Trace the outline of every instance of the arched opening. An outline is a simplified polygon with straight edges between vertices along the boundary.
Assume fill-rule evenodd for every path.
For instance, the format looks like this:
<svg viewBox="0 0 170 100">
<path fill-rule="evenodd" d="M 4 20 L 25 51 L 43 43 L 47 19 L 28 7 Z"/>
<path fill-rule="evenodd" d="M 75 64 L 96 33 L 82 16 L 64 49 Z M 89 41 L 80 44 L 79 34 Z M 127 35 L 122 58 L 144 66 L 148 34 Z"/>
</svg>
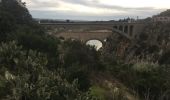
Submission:
<svg viewBox="0 0 170 100">
<path fill-rule="evenodd" d="M 114 26 L 115 29 L 118 29 L 118 26 Z"/>
<path fill-rule="evenodd" d="M 99 50 L 102 46 L 103 48 L 103 45 L 101 41 L 99 40 L 90 40 L 86 42 L 86 45 L 94 46 L 96 49 L 97 50 Z"/>
<path fill-rule="evenodd" d="M 130 27 L 130 33 L 129 31 L 130 34 L 128 35 L 132 36 L 133 34 L 133 30 L 134 26 L 132 24 Z"/>
<path fill-rule="evenodd" d="M 124 28 L 124 33 L 128 33 L 128 27 L 127 24 Z"/>
<path fill-rule="evenodd" d="M 119 26 L 119 30 L 122 31 L 123 31 L 123 26 Z"/>
</svg>

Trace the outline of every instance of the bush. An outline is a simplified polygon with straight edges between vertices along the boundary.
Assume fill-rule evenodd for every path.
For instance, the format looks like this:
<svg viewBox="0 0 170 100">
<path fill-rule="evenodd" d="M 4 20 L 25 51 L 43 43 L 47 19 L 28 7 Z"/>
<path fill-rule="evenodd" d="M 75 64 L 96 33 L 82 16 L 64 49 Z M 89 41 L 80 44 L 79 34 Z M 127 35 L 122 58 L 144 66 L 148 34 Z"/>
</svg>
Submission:
<svg viewBox="0 0 170 100">
<path fill-rule="evenodd" d="M 44 55 L 31 50 L 27 51 L 23 50 L 21 46 L 17 46 L 15 42 L 11 42 L 7 43 L 2 43 L 0 46 L 0 67 L 1 65 L 0 72 L 1 72 L 0 77 L 0 99 L 15 100 L 67 100 L 74 100 L 84 95 L 83 93 L 78 90 L 77 85 L 75 80 L 73 84 L 69 83 L 66 79 L 63 70 L 53 71 L 48 70 L 47 67 L 48 60 L 47 59 Z M 88 95 L 85 96 L 88 97 Z M 90 99 L 85 99 L 88 100 Z"/>
<path fill-rule="evenodd" d="M 148 96 L 149 100 L 157 100 L 163 96 L 164 95 L 165 97 L 169 97 L 169 94 L 165 94 L 169 91 L 170 91 L 170 78 L 168 75 L 170 74 L 169 71 L 169 66 L 162 66 L 157 64 L 146 62 L 138 62 L 138 63 L 131 65 L 123 65 L 125 64 L 118 65 L 112 68 L 112 72 L 114 76 L 115 77 L 125 84 L 126 86 L 131 88 L 132 90 L 136 90 L 139 94 L 140 96 L 144 98 L 147 96 Z M 167 100 L 169 99 L 164 99 Z"/>
</svg>

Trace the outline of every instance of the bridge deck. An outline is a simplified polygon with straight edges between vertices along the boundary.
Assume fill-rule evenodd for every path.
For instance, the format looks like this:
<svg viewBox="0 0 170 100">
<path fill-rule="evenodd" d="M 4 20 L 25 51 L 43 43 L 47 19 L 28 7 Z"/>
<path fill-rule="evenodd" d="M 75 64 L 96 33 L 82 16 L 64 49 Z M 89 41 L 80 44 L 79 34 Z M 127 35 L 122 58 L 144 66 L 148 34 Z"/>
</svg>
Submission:
<svg viewBox="0 0 170 100">
<path fill-rule="evenodd" d="M 144 24 L 140 22 L 62 22 L 64 23 L 58 22 L 60 23 L 38 23 L 41 25 L 116 25 L 114 24 L 119 25 L 117 24 L 121 25 L 132 24 Z"/>
</svg>

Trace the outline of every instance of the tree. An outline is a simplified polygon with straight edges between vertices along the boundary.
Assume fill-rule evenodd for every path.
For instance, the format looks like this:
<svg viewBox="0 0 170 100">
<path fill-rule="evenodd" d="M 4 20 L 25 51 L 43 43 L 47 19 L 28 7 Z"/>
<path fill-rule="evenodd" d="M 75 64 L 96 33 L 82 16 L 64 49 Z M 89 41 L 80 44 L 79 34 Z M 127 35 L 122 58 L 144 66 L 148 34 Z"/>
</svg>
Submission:
<svg viewBox="0 0 170 100">
<path fill-rule="evenodd" d="M 15 42 L 10 42 L 8 43 L 2 43 L 0 46 L 0 73 L 1 71 L 0 78 L 0 99 L 15 100 L 77 100 L 78 98 L 82 98 L 78 100 L 93 100 L 88 97 L 92 97 L 90 95 L 86 95 L 80 91 L 78 90 L 76 82 L 70 83 L 66 80 L 64 73 L 65 73 L 64 70 L 50 71 L 47 66 L 48 61 L 46 57 L 42 54 L 35 51 L 30 50 L 28 51 L 22 50 L 22 47 L 17 45 Z M 85 98 L 87 99 L 82 99 Z"/>
</svg>

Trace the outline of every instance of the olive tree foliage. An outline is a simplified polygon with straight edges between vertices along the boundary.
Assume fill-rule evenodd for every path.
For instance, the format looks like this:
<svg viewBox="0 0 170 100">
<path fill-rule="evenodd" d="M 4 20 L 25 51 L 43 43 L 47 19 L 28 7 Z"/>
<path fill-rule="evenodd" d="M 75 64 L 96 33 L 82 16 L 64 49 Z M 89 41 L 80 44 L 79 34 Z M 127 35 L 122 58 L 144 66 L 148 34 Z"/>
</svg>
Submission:
<svg viewBox="0 0 170 100">
<path fill-rule="evenodd" d="M 21 25 L 21 24 L 23 25 L 28 24 L 26 25 L 33 23 L 33 20 L 31 16 L 26 8 L 19 5 L 16 0 L 3 0 L 0 4 L 0 26 L 1 24 L 0 30 L 2 33 L 3 31 L 5 35 L 6 32 L 14 31 L 15 31 L 15 30 L 17 27 L 17 25 Z"/>
<path fill-rule="evenodd" d="M 3 1 L 0 5 L 0 42 L 2 42 L 13 41 L 13 40 L 18 42 L 18 44 L 23 46 L 23 50 L 24 49 L 30 50 L 29 49 L 35 50 L 39 52 L 43 52 L 43 53 L 47 54 L 47 58 L 50 63 L 49 67 L 52 68 L 50 69 L 57 67 L 55 66 L 59 64 L 55 61 L 58 61 L 58 54 L 57 50 L 59 42 L 60 41 L 56 38 L 45 33 L 45 31 L 37 22 L 36 24 L 26 7 L 21 6 L 15 1 L 17 0 L 3 0 Z"/>
<path fill-rule="evenodd" d="M 32 17 L 29 13 L 29 12 L 26 7 L 20 6 L 16 0 L 2 0 L 1 7 L 1 11 L 5 11 L 9 13 L 10 14 L 15 18 L 17 24 L 27 24 L 32 23 L 33 19 L 32 21 Z"/>
<path fill-rule="evenodd" d="M 21 34 L 25 35 L 28 34 L 33 34 L 44 35 L 44 31 L 33 19 L 27 8 L 19 5 L 16 0 L 3 0 L 0 5 L 0 37 L 1 41 L 5 41 L 14 40 L 18 39 Z"/>
<path fill-rule="evenodd" d="M 2 10 L 1 9 L 3 8 L 0 7 L 0 34 L 1 38 L 0 36 L 0 41 L 4 41 L 6 38 L 8 34 L 6 33 L 8 33 L 15 29 L 16 28 L 15 21 L 11 14 L 8 13 Z"/>
<path fill-rule="evenodd" d="M 74 40 L 67 40 L 63 42 L 59 45 L 59 54 L 60 52 L 59 58 L 61 62 L 62 67 L 66 69 L 67 73 L 67 77 L 69 81 L 73 81 L 75 78 L 78 79 L 79 89 L 81 89 L 83 91 L 87 91 L 91 85 L 90 80 L 89 74 L 94 71 L 101 71 L 102 68 L 103 70 L 103 66 L 99 58 L 100 54 L 100 52 L 96 51 L 95 48 L 91 47 L 86 45 L 80 41 Z"/>
<path fill-rule="evenodd" d="M 26 51 L 22 50 L 22 46 L 17 46 L 16 42 L 12 42 L 6 43 L 2 43 L 0 46 L 0 95 L 0 99 L 3 100 L 92 100 L 90 99 L 92 96 L 84 94 L 77 89 L 77 83 L 75 80 L 73 83 L 69 83 L 65 78 L 65 71 L 63 70 L 51 71 L 47 69 L 47 65 L 48 61 L 45 55 L 32 50 Z M 77 99 L 80 98 L 82 99 Z"/>
</svg>

